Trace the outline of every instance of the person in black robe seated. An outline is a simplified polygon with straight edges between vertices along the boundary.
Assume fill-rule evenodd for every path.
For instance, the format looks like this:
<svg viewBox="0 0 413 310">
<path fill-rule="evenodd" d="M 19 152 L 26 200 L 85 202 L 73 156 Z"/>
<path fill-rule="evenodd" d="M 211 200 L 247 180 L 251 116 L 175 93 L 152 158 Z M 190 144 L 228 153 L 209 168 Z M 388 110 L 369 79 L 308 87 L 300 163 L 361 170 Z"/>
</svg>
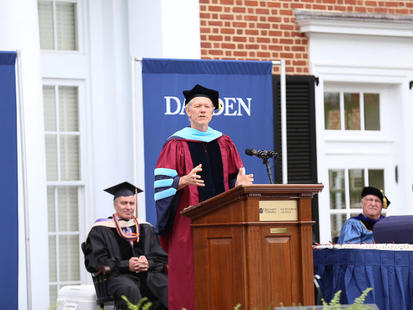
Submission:
<svg viewBox="0 0 413 310">
<path fill-rule="evenodd" d="M 97 272 L 101 266 L 109 266 L 111 270 L 107 285 L 108 292 L 126 308 L 126 304 L 120 296 L 126 296 L 130 302 L 136 305 L 143 297 L 147 297 L 152 303 L 151 309 L 168 309 L 168 278 L 164 268 L 169 258 L 160 245 L 159 240 L 152 225 L 142 221 L 138 221 L 134 216 L 136 204 L 136 194 L 142 190 L 127 182 L 125 182 L 104 190 L 114 196 L 114 207 L 116 212 L 109 218 L 97 220 L 90 231 L 86 241 L 82 246 L 85 256 L 85 265 L 87 270 L 92 273 Z"/>
</svg>

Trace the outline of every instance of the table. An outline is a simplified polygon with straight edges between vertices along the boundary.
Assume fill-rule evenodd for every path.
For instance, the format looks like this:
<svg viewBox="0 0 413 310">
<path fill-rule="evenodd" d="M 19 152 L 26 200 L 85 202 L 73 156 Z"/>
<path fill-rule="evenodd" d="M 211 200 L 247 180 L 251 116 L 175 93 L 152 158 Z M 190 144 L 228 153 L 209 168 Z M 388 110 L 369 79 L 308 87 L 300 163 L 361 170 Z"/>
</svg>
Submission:
<svg viewBox="0 0 413 310">
<path fill-rule="evenodd" d="M 314 272 L 322 278 L 319 281 L 324 300 L 325 299 L 328 303 L 337 291 L 342 290 L 341 297 L 341 304 L 352 304 L 355 298 L 359 297 L 366 288 L 373 287 L 372 291 L 368 293 L 365 303 L 376 304 L 380 310 L 413 310 L 413 245 L 393 245 L 367 244 L 365 245 L 340 245 L 322 246 L 314 247 L 313 251 L 314 257 Z"/>
</svg>

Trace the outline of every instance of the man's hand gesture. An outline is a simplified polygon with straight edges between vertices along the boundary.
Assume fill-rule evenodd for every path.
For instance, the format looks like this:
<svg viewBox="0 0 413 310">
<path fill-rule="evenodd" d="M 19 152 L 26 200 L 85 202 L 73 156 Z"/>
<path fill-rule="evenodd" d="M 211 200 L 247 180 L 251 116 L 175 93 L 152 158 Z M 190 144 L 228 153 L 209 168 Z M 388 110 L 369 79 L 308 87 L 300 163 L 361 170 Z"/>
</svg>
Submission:
<svg viewBox="0 0 413 310">
<path fill-rule="evenodd" d="M 246 175 L 245 172 L 245 168 L 243 167 L 241 168 L 240 168 L 238 173 L 237 178 L 235 185 L 235 186 L 242 185 L 247 185 L 252 184 L 254 180 L 253 178 L 253 174 L 250 174 Z"/>
<path fill-rule="evenodd" d="M 192 169 L 190 173 L 180 178 L 178 186 L 178 190 L 179 190 L 189 185 L 193 185 L 203 187 L 205 186 L 204 181 L 198 173 L 202 171 L 202 164 L 198 165 Z"/>
</svg>

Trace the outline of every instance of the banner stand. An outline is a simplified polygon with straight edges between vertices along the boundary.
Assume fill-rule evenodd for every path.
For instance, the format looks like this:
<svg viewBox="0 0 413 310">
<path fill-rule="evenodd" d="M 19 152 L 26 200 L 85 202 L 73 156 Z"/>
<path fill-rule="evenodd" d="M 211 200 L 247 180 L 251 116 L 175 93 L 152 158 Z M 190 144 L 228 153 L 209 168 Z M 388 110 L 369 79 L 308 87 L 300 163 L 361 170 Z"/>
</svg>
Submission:
<svg viewBox="0 0 413 310">
<path fill-rule="evenodd" d="M 23 201 L 24 223 L 25 249 L 26 281 L 27 304 L 28 310 L 32 309 L 31 282 L 31 270 L 29 225 L 29 210 L 27 204 L 27 170 L 25 162 L 26 162 L 25 135 L 24 116 L 24 112 L 22 90 L 22 74 L 21 55 L 21 51 L 17 49 L 17 60 L 16 64 L 17 80 L 17 107 L 19 140 L 20 142 L 18 147 L 20 150 L 20 162 L 22 181 L 21 185 Z"/>
<path fill-rule="evenodd" d="M 144 152 L 144 139 L 143 116 L 143 111 L 142 74 L 142 58 L 132 57 L 131 60 L 131 84 L 132 102 L 133 134 L 133 181 L 135 185 L 139 187 L 145 192 L 145 169 L 144 160 L 138 161 L 138 156 L 143 156 Z M 146 202 L 145 195 L 143 194 L 137 196 L 137 201 L 139 208 L 137 211 L 141 219 L 146 219 Z M 139 67 L 135 65 L 139 63 Z"/>
</svg>

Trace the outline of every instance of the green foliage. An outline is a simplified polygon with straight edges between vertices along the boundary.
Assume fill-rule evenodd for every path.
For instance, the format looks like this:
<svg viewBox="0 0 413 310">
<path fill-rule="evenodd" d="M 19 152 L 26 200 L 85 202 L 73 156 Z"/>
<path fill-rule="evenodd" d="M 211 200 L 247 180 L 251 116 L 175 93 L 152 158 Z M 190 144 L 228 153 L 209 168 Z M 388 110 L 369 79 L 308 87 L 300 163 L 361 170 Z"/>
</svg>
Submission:
<svg viewBox="0 0 413 310">
<path fill-rule="evenodd" d="M 359 297 L 355 299 L 353 304 L 351 305 L 345 306 L 345 310 L 364 310 L 368 308 L 364 304 L 364 303 L 368 293 L 373 289 L 371 288 L 366 288 Z M 322 309 L 325 310 L 336 310 L 343 309 L 341 303 L 340 305 L 340 300 L 341 290 L 337 292 L 336 292 L 334 296 L 328 304 L 323 298 L 321 299 L 322 305 Z M 298 308 L 305 310 L 320 309 L 318 306 L 305 306 L 301 307 Z M 284 305 L 280 302 L 280 306 L 284 309 Z M 370 306 L 368 309 L 371 309 Z"/>
<path fill-rule="evenodd" d="M 346 309 L 353 310 L 363 310 L 365 307 L 363 305 L 367 296 L 367 294 L 373 289 L 371 288 L 366 288 L 359 297 L 355 299 L 353 304 L 349 307 Z M 322 301 L 323 309 L 327 310 L 331 310 L 340 309 L 340 300 L 341 290 L 337 291 L 329 304 L 322 298 L 321 301 Z"/>
<path fill-rule="evenodd" d="M 130 302 L 126 296 L 122 295 L 122 299 L 127 303 L 128 309 L 133 310 L 149 310 L 152 305 L 152 304 L 148 299 L 147 297 L 144 297 L 135 305 Z"/>
<path fill-rule="evenodd" d="M 354 304 L 352 305 L 359 305 L 364 304 L 364 302 L 368 293 L 373 290 L 371 289 L 373 288 L 367 288 L 367 289 L 363 291 L 362 295 L 357 298 L 354 300 Z"/>
<path fill-rule="evenodd" d="M 151 308 L 152 304 L 147 297 L 142 298 L 136 305 L 132 304 L 127 298 L 126 296 L 122 296 L 122 300 L 123 298 L 127 304 L 129 310 L 148 310 Z M 341 306 L 340 302 L 341 290 L 336 292 L 334 296 L 328 304 L 323 298 L 321 299 L 323 310 L 339 310 Z M 345 309 L 352 310 L 362 310 L 366 308 L 363 306 L 368 293 L 373 290 L 370 288 L 366 288 L 359 297 L 355 299 L 353 304 Z M 239 302 L 234 308 L 234 310 L 241 310 L 241 305 Z M 303 309 L 312 309 L 311 306 L 304 306 Z M 271 304 L 264 310 L 271 310 Z M 281 307 L 284 307 L 283 303 L 279 303 Z M 186 310 L 184 307 L 182 310 Z M 258 310 L 255 307 L 254 310 Z"/>
<path fill-rule="evenodd" d="M 241 305 L 239 302 L 235 307 L 234 305 L 234 310 L 239 310 L 241 309 Z M 269 306 L 264 310 L 270 310 L 272 309 L 271 305 L 267 305 Z M 254 308 L 254 310 L 257 310 L 257 308 Z"/>
<path fill-rule="evenodd" d="M 322 297 L 321 301 L 323 306 L 325 306 L 322 308 L 331 309 L 339 309 L 340 307 L 340 296 L 342 291 L 340 289 L 339 291 L 335 293 L 334 297 L 331 300 L 329 305 Z"/>
</svg>

